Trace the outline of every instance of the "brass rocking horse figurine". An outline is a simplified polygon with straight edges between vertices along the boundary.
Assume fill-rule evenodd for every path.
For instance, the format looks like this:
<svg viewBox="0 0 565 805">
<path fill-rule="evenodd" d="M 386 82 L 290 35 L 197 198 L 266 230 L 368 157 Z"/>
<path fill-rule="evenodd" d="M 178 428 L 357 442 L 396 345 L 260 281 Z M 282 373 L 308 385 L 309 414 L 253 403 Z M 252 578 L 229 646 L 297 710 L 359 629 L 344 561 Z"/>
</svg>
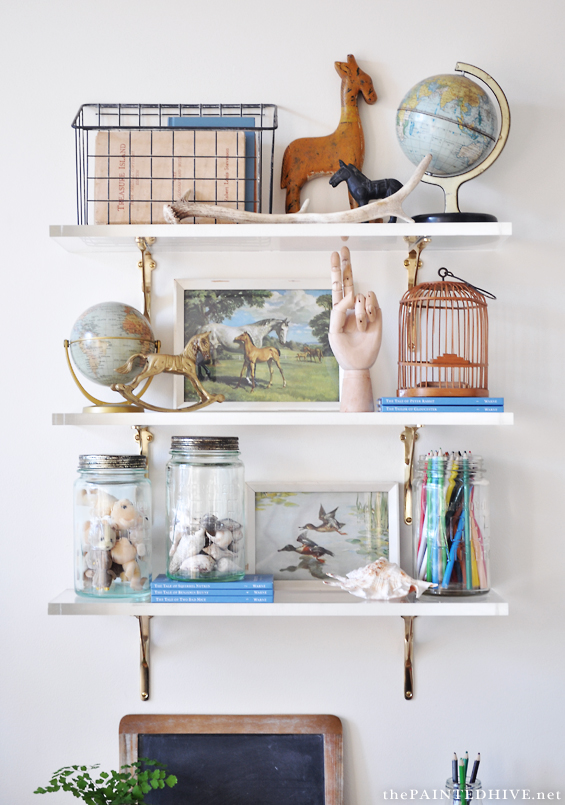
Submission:
<svg viewBox="0 0 565 805">
<path fill-rule="evenodd" d="M 339 168 L 339 157 L 362 170 L 365 149 L 363 132 L 358 107 L 357 96 L 361 92 L 367 104 L 373 104 L 378 100 L 371 77 L 359 68 L 353 55 L 347 55 L 347 62 L 335 62 L 335 67 L 341 79 L 341 115 L 338 127 L 331 135 L 319 137 L 303 138 L 292 141 L 286 149 L 283 157 L 281 181 L 281 188 L 286 188 L 286 213 L 294 213 L 300 210 L 300 194 L 302 186 L 309 180 L 317 176 L 334 174 Z M 350 198 L 350 207 L 356 207 L 355 202 Z"/>
<path fill-rule="evenodd" d="M 118 392 L 127 400 L 150 410 L 162 412 L 183 411 L 195 411 L 214 402 L 224 402 L 224 395 L 210 395 L 201 384 L 197 376 L 197 356 L 201 355 L 204 361 L 210 360 L 210 333 L 201 333 L 192 337 L 188 342 L 183 352 L 178 355 L 170 355 L 158 353 L 146 355 L 139 353 L 132 355 L 127 362 L 116 370 L 119 374 L 127 374 L 132 371 L 134 361 L 138 358 L 145 364 L 138 375 L 130 385 L 114 384 L 111 388 Z M 140 400 L 133 393 L 136 387 L 145 380 L 161 373 L 170 373 L 188 377 L 200 399 L 199 403 L 177 409 L 170 409 L 157 407 Z"/>
</svg>

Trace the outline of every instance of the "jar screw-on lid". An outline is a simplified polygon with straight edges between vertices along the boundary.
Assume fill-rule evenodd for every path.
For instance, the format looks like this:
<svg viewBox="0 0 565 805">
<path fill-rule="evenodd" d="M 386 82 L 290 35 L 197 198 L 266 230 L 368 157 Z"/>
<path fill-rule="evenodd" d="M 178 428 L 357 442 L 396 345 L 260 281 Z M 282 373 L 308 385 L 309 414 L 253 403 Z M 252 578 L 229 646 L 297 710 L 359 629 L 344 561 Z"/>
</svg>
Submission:
<svg viewBox="0 0 565 805">
<path fill-rule="evenodd" d="M 79 469 L 147 469 L 147 460 L 146 456 L 138 455 L 106 455 L 88 454 L 79 456 Z"/>
<path fill-rule="evenodd" d="M 216 450 L 231 451 L 239 451 L 239 441 L 238 437 L 219 437 L 173 436 L 171 440 L 171 451 L 212 451 Z"/>
</svg>

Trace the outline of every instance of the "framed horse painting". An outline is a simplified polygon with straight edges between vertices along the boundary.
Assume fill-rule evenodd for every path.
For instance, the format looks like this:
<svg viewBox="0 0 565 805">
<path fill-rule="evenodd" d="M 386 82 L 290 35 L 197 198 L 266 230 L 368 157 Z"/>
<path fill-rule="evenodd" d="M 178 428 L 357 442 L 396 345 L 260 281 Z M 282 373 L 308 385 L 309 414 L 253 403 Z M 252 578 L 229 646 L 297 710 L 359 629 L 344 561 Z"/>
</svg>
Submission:
<svg viewBox="0 0 565 805">
<path fill-rule="evenodd" d="M 332 302 L 330 285 L 324 280 L 266 280 L 262 279 L 212 280 L 176 279 L 175 284 L 175 350 L 181 351 L 196 333 L 210 333 L 211 360 L 197 360 L 198 377 L 208 392 L 226 396 L 221 409 L 242 410 L 337 410 L 339 406 L 339 367 L 328 343 L 328 329 Z M 175 407 L 179 408 L 194 402 L 194 388 L 179 376 L 175 381 Z"/>
</svg>

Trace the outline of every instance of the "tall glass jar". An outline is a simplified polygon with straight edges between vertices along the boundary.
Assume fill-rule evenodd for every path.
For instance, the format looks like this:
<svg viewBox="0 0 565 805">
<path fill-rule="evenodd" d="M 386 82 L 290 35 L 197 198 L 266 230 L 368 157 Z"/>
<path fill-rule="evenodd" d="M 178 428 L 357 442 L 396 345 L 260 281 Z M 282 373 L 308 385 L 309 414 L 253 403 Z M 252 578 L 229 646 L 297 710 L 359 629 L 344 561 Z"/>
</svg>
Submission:
<svg viewBox="0 0 565 805">
<path fill-rule="evenodd" d="M 147 457 L 136 455 L 80 455 L 79 460 L 79 476 L 75 484 L 74 529 L 75 535 L 75 591 L 82 595 L 110 598 L 145 599 L 149 597 L 151 578 L 151 484 L 146 475 Z"/>
<path fill-rule="evenodd" d="M 244 506 L 245 494 L 244 467 L 240 457 L 237 437 L 172 437 L 171 456 L 167 466 L 167 512 L 169 543 L 167 562 L 167 574 L 169 578 L 179 580 L 228 581 L 241 579 L 245 574 L 244 537 Z"/>
<path fill-rule="evenodd" d="M 488 488 L 482 458 L 469 453 L 445 454 L 435 452 L 419 458 L 415 478 L 413 500 L 413 574 L 416 578 L 436 584 L 425 593 L 439 595 L 474 595 L 488 592 L 490 586 L 489 577 L 490 526 L 489 521 Z"/>
</svg>

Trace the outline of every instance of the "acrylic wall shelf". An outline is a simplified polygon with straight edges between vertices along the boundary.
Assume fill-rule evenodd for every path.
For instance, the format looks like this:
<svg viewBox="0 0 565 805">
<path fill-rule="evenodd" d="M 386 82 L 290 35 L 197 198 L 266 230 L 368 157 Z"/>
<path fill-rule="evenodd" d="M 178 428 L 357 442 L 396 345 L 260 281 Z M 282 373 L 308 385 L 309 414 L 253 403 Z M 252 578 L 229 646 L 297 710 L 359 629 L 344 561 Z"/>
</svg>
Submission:
<svg viewBox="0 0 565 805">
<path fill-rule="evenodd" d="M 414 619 L 418 616 L 447 617 L 508 616 L 508 604 L 494 591 L 471 598 L 465 597 L 436 598 L 427 595 L 414 602 L 370 602 L 354 597 L 343 591 L 327 590 L 318 582 L 275 581 L 274 603 L 264 604 L 198 604 L 134 602 L 89 599 L 75 594 L 74 590 L 67 590 L 48 603 L 48 615 L 63 615 L 134 616 L 139 620 L 141 699 L 149 699 L 150 657 L 150 620 L 154 617 L 360 617 L 368 618 L 383 617 L 402 617 L 404 621 L 404 697 L 409 700 L 413 698 L 414 636 Z"/>
<path fill-rule="evenodd" d="M 511 425 L 515 422 L 513 413 L 353 413 L 344 414 L 337 411 L 233 411 L 203 410 L 190 413 L 157 413 L 148 411 L 144 413 L 94 414 L 88 413 L 56 413 L 52 415 L 52 425 L 81 426 L 187 426 L 192 428 L 202 426 L 210 427 L 307 426 L 361 426 L 365 427 L 392 426 L 402 426 L 412 422 L 420 425 L 453 426 L 482 425 Z"/>
<path fill-rule="evenodd" d="M 309 582 L 275 582 L 275 602 L 267 604 L 179 604 L 143 603 L 90 599 L 75 594 L 73 590 L 67 590 L 48 603 L 48 615 L 126 615 L 133 616 L 198 617 L 351 617 L 443 616 L 452 617 L 479 616 L 508 616 L 508 604 L 494 591 L 474 597 L 453 597 L 439 598 L 424 596 L 412 603 L 368 602 L 341 591 L 312 589 Z"/>
<path fill-rule="evenodd" d="M 512 233 L 512 223 L 408 224 L 255 224 L 233 225 L 226 224 L 172 225 L 121 225 L 111 226 L 89 225 L 50 225 L 50 237 L 58 242 L 65 250 L 76 253 L 97 251 L 113 252 L 122 251 L 137 253 L 135 237 L 156 237 L 159 252 L 176 251 L 332 251 L 341 238 L 347 238 L 347 245 L 353 251 L 406 251 L 405 237 L 432 237 L 429 249 L 438 250 L 485 249 L 492 250 L 500 247 Z"/>
<path fill-rule="evenodd" d="M 50 226 L 50 237 L 68 252 L 89 254 L 125 252 L 146 259 L 150 238 L 156 238 L 155 252 L 284 252 L 333 251 L 345 242 L 351 250 L 371 252 L 385 251 L 408 252 L 409 259 L 403 262 L 414 282 L 421 250 L 425 244 L 429 250 L 493 250 L 499 248 L 512 233 L 511 223 L 398 224 L 299 224 L 103 226 Z M 445 617 L 508 616 L 508 604 L 494 592 L 470 598 L 438 598 L 427 596 L 410 603 L 383 603 L 369 602 L 307 582 L 276 582 L 274 604 L 156 604 L 87 599 L 68 589 L 48 604 L 49 615 L 70 615 L 135 616 L 139 622 L 141 699 L 149 699 L 150 619 L 157 617 L 402 617 L 404 621 L 404 694 L 406 699 L 413 698 L 413 649 L 414 619 L 418 616 Z M 225 410 L 216 405 L 202 411 L 183 414 L 149 412 L 126 414 L 54 413 L 52 421 L 56 426 L 128 426 L 137 429 L 136 440 L 145 453 L 152 438 L 149 428 L 158 426 L 232 428 L 236 427 L 335 426 L 355 427 L 402 426 L 405 457 L 405 522 L 409 506 L 414 448 L 420 426 L 513 425 L 513 413 L 373 413 L 345 414 L 331 410 L 280 411 L 255 409 L 251 411 Z M 146 294 L 150 300 L 150 270 Z"/>
</svg>

